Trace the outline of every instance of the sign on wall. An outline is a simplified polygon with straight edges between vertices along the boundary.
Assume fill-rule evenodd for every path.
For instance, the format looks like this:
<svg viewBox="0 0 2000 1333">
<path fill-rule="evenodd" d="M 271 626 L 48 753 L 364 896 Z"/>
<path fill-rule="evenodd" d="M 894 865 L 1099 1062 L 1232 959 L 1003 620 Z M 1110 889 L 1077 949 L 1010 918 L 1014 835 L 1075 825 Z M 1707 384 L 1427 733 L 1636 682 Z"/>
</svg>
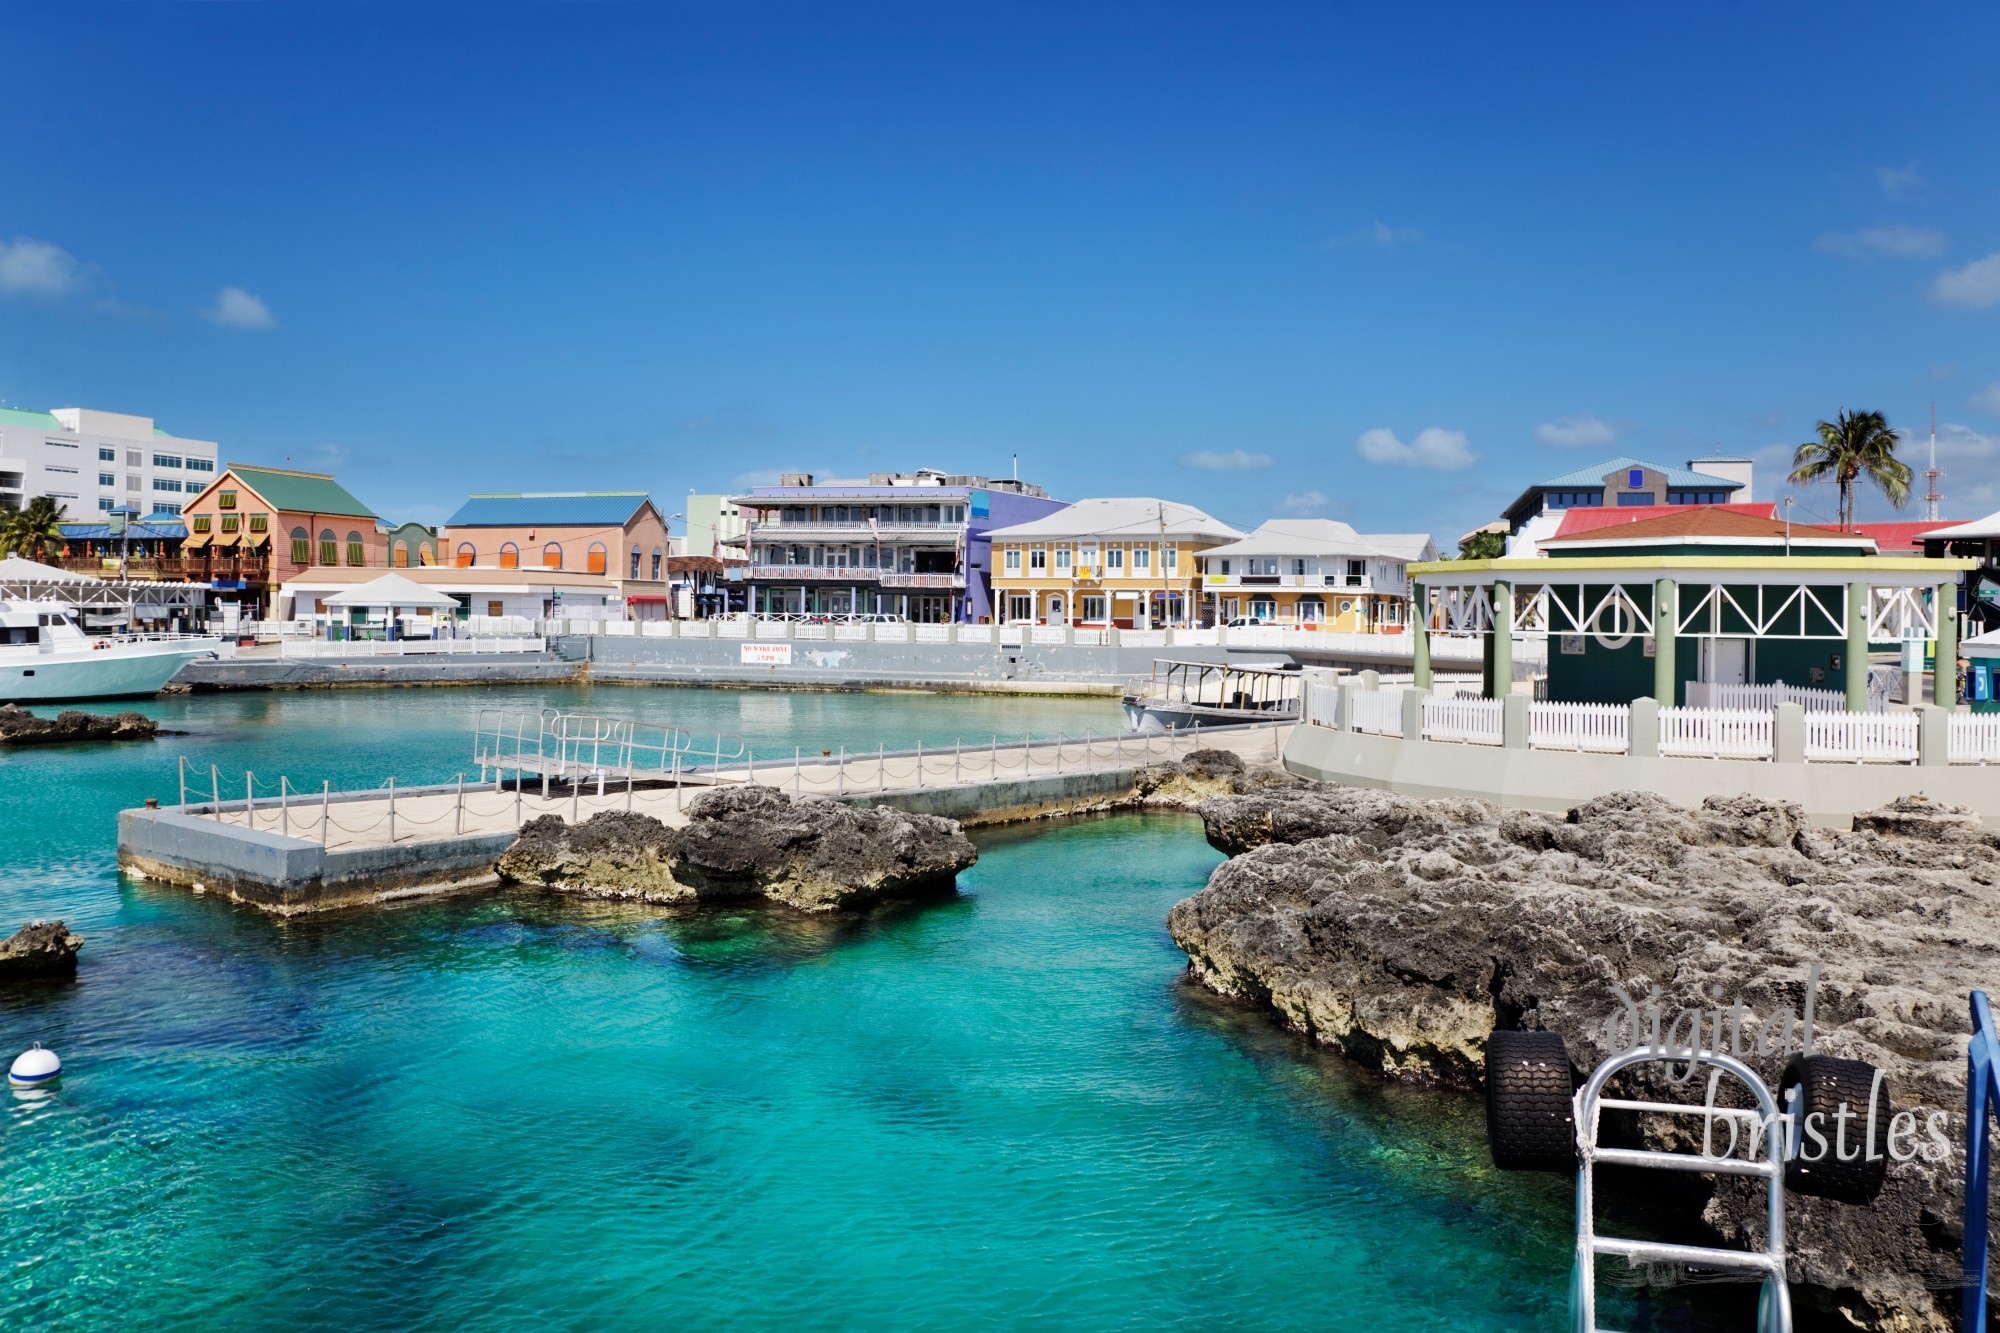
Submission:
<svg viewBox="0 0 2000 1333">
<path fill-rule="evenodd" d="M 740 663 L 749 665 L 788 666 L 792 664 L 792 644 L 784 642 L 769 643 L 759 642 L 739 643 Z"/>
</svg>

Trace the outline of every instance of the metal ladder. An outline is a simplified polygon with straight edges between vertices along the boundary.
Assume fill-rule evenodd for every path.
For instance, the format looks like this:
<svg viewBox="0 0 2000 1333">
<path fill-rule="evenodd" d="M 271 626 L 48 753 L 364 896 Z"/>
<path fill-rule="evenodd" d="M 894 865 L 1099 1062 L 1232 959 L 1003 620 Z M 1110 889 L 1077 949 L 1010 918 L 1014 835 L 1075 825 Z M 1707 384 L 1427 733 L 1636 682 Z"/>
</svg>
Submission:
<svg viewBox="0 0 2000 1333">
<path fill-rule="evenodd" d="M 1784 1170 L 1788 1121 L 1780 1117 L 1775 1098 L 1757 1074 L 1735 1057 L 1708 1051 L 1668 1054 L 1641 1048 L 1613 1056 L 1599 1065 L 1574 1099 L 1578 1162 L 1576 1205 L 1576 1252 L 1571 1289 L 1572 1333 L 1614 1333 L 1597 1324 L 1595 1259 L 1613 1255 L 1634 1264 L 1675 1263 L 1764 1276 L 1755 1333 L 1790 1333 L 1792 1325 L 1785 1271 Z M 1593 1215 L 1595 1167 L 1601 1163 L 1631 1167 L 1764 1177 L 1767 1183 L 1768 1215 L 1765 1249 L 1752 1252 L 1598 1236 Z M 1602 1147 L 1597 1144 L 1600 1111 L 1607 1109 L 1756 1121 L 1766 1128 L 1762 1159 Z M 1612 1076 L 1633 1065 L 1652 1062 L 1683 1063 L 1690 1059 L 1732 1077 L 1751 1089 L 1758 1111 L 1698 1104 L 1649 1102 L 1604 1097 L 1603 1090 Z"/>
</svg>

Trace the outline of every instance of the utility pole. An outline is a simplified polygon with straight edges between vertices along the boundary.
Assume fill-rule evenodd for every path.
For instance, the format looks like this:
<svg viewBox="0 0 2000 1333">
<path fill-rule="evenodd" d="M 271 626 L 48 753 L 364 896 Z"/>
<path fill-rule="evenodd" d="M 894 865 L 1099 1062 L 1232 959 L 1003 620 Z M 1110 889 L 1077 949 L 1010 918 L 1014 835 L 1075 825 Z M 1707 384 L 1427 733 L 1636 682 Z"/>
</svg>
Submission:
<svg viewBox="0 0 2000 1333">
<path fill-rule="evenodd" d="M 1943 474 L 1937 466 L 1936 445 L 1935 401 L 1932 399 L 1930 416 L 1929 463 L 1924 475 L 1927 482 L 1925 498 L 1927 520 L 1933 522 L 1939 520 L 1939 502 L 1941 498 L 1937 484 L 1938 480 Z"/>
</svg>

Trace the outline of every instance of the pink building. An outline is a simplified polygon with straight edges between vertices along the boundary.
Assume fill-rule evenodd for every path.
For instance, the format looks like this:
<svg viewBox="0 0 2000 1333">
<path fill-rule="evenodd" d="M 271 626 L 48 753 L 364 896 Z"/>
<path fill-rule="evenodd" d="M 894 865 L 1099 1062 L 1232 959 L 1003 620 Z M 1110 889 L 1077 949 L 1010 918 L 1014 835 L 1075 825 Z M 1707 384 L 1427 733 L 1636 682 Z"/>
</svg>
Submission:
<svg viewBox="0 0 2000 1333">
<path fill-rule="evenodd" d="M 471 496 L 446 524 L 441 542 L 447 564 L 462 568 L 541 568 L 583 572 L 622 581 L 665 582 L 669 535 L 661 513 L 644 491 L 484 494 Z"/>
</svg>

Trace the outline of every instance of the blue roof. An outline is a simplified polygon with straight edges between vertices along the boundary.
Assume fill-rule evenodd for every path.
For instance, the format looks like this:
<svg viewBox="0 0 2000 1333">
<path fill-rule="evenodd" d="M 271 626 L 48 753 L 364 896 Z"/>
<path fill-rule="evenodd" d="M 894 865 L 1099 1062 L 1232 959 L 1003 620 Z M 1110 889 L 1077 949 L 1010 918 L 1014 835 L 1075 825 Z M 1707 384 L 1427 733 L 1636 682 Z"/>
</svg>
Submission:
<svg viewBox="0 0 2000 1333">
<path fill-rule="evenodd" d="M 1601 487 L 1606 476 L 1612 472 L 1640 467 L 1665 474 L 1670 487 L 1736 490 L 1741 488 L 1741 482 L 1694 471 L 1684 467 L 1667 466 L 1627 456 L 1620 456 L 1589 467 L 1576 470 L 1535 484 L 1531 489 L 1568 489 Z"/>
<path fill-rule="evenodd" d="M 643 504 L 651 503 L 649 493 L 642 491 L 612 492 L 563 492 L 472 495 L 446 523 L 447 528 L 483 526 L 509 527 L 535 525 L 554 527 L 622 527 Z"/>
<path fill-rule="evenodd" d="M 185 523 L 177 519 L 167 519 L 157 522 L 130 522 L 124 534 L 134 540 L 168 539 L 173 540 L 184 539 L 187 534 Z M 117 536 L 108 523 L 65 523 L 59 524 L 66 539 L 110 539 Z"/>
</svg>

